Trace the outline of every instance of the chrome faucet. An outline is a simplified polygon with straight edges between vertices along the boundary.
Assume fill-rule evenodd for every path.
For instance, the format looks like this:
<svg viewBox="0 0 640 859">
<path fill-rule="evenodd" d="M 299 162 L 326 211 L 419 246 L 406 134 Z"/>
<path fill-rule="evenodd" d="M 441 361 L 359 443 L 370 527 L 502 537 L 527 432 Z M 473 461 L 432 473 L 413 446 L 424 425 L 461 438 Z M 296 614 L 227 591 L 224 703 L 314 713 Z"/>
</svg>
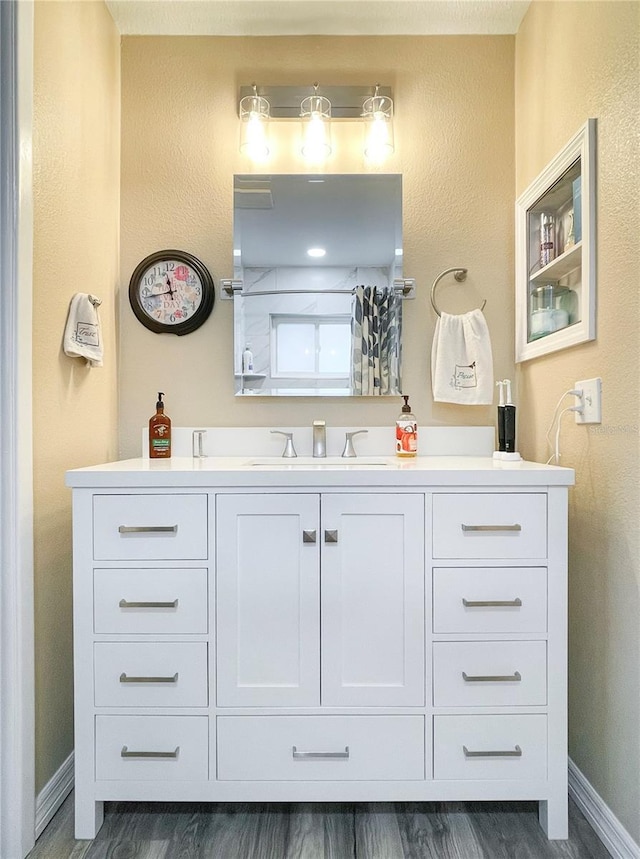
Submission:
<svg viewBox="0 0 640 859">
<path fill-rule="evenodd" d="M 313 420 L 313 457 L 326 457 L 326 423 L 322 420 Z"/>
</svg>

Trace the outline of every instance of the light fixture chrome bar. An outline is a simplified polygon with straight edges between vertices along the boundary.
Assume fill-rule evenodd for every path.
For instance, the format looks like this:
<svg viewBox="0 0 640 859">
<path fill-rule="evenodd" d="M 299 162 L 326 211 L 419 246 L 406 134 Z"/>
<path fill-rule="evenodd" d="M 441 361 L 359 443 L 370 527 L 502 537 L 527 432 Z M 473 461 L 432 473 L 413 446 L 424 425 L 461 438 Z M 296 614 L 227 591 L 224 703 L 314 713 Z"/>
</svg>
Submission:
<svg viewBox="0 0 640 859">
<path fill-rule="evenodd" d="M 376 86 L 346 86 L 318 86 L 318 94 L 327 98 L 331 103 L 331 111 L 332 119 L 361 119 L 365 99 L 376 95 Z M 257 86 L 257 95 L 267 99 L 270 105 L 270 118 L 275 119 L 299 119 L 301 100 L 313 94 L 313 86 Z M 254 86 L 241 86 L 238 105 L 244 97 L 254 95 Z M 378 95 L 392 98 L 392 87 L 378 86 Z"/>
</svg>

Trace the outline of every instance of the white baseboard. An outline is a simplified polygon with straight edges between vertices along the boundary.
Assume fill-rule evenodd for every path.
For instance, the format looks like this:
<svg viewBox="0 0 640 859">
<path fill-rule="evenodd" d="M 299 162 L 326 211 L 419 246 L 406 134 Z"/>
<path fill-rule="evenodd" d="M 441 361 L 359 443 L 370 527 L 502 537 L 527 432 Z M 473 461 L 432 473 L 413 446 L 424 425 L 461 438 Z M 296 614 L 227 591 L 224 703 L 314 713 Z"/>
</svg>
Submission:
<svg viewBox="0 0 640 859">
<path fill-rule="evenodd" d="M 73 788 L 74 784 L 74 752 L 72 752 L 36 797 L 35 822 L 35 834 L 37 839 L 55 814 Z"/>
<path fill-rule="evenodd" d="M 640 847 L 633 839 L 622 824 L 616 817 L 574 762 L 569 757 L 569 794 L 586 818 L 606 848 L 614 859 L 640 859 Z"/>
<path fill-rule="evenodd" d="M 574 762 L 569 758 L 568 766 L 569 772 L 569 793 L 604 845 L 614 859 L 640 859 L 640 847 L 609 808 Z M 74 787 L 74 753 L 72 752 L 36 798 L 36 810 L 35 833 L 38 838 Z"/>
</svg>

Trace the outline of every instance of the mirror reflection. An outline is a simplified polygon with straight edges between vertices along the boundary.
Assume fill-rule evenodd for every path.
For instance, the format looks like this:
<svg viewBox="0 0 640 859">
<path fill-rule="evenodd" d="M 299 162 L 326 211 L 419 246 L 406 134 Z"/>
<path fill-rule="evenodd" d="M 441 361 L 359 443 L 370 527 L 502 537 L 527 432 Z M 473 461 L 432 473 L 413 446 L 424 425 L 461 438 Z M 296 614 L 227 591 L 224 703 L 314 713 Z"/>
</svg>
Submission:
<svg viewBox="0 0 640 859">
<path fill-rule="evenodd" d="M 239 175 L 234 177 L 234 280 L 243 287 L 234 293 L 235 394 L 255 396 L 321 396 L 392 395 L 400 394 L 402 292 L 394 282 L 402 279 L 402 176 L 393 174 L 358 175 Z"/>
</svg>

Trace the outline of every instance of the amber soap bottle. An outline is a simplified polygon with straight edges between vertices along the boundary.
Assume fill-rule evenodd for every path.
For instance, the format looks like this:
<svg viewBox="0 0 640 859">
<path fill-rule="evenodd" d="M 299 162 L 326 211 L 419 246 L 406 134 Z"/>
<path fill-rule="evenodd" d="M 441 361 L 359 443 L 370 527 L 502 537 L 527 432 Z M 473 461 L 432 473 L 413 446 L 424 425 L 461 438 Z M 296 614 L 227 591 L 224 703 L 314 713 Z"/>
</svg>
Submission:
<svg viewBox="0 0 640 859">
<path fill-rule="evenodd" d="M 164 414 L 163 392 L 159 392 L 156 407 L 156 413 L 149 419 L 149 458 L 171 458 L 171 421 L 169 417 Z"/>
</svg>

